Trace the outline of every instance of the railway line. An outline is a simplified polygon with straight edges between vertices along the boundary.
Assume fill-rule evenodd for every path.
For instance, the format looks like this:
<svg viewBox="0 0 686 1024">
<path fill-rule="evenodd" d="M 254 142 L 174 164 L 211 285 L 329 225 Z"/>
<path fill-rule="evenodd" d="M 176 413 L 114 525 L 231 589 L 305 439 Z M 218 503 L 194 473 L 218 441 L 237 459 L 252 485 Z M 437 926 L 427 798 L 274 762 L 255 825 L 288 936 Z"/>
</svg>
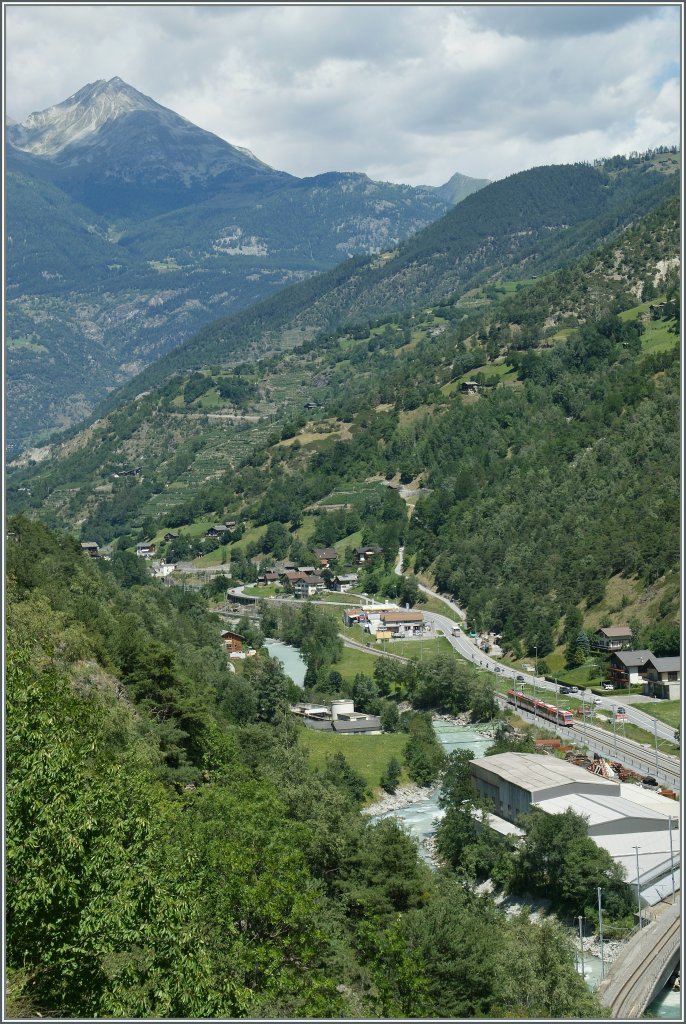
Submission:
<svg viewBox="0 0 686 1024">
<path fill-rule="evenodd" d="M 618 736 L 614 736 L 607 731 L 594 726 L 575 723 L 573 727 L 574 737 L 598 748 L 598 753 L 605 753 L 629 767 L 634 768 L 646 775 L 651 775 L 662 781 L 666 781 L 672 788 L 680 789 L 681 766 L 678 759 L 670 755 L 658 754 L 640 743 Z"/>
<path fill-rule="evenodd" d="M 638 932 L 612 966 L 607 977 L 599 986 L 598 995 L 602 1003 L 610 1009 L 613 1018 L 623 1020 L 640 1018 L 655 995 L 665 984 L 678 965 L 680 957 L 680 906 L 676 904 L 663 913 L 659 919 Z"/>
</svg>

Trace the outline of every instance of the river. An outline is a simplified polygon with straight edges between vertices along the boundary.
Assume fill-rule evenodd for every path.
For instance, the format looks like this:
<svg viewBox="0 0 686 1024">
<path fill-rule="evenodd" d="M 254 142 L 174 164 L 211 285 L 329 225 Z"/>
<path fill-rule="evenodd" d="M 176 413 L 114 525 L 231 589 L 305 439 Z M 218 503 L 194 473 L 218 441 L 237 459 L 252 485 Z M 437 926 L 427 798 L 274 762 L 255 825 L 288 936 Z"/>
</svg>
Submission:
<svg viewBox="0 0 686 1024">
<path fill-rule="evenodd" d="M 285 674 L 299 687 L 303 687 L 307 667 L 298 649 L 275 639 L 267 638 L 264 645 L 270 656 L 278 659 L 283 665 Z"/>
</svg>

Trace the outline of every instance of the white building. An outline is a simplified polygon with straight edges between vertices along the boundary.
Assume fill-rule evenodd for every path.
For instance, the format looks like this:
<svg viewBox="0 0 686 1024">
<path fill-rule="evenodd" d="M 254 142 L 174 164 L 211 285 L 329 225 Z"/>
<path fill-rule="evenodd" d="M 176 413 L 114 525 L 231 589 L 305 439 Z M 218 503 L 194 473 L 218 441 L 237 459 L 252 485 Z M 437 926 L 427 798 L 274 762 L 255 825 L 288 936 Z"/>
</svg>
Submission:
<svg viewBox="0 0 686 1024">
<path fill-rule="evenodd" d="M 500 832 L 508 830 L 503 822 L 515 823 L 520 815 L 536 808 L 552 815 L 571 810 L 587 819 L 587 834 L 618 863 L 624 867 L 627 882 L 635 883 L 638 871 L 642 888 L 657 883 L 671 873 L 672 865 L 680 867 L 680 812 L 678 802 L 637 786 L 603 778 L 577 766 L 550 756 L 533 754 L 508 753 L 471 760 L 472 780 L 478 792 L 492 801 L 491 827 Z M 636 854 L 638 846 L 638 869 Z"/>
</svg>

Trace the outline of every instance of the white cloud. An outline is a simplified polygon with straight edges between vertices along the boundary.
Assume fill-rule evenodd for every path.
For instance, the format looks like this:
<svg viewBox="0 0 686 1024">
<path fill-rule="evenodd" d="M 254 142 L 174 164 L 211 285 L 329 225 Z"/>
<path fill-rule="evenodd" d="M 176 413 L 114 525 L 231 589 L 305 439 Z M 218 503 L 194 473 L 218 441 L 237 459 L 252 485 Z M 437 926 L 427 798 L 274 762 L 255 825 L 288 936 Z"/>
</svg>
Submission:
<svg viewBox="0 0 686 1024">
<path fill-rule="evenodd" d="M 118 76 L 200 126 L 250 150 L 273 166 L 303 176 L 333 169 L 366 171 L 374 178 L 438 185 L 456 171 L 492 179 L 539 163 L 590 158 L 679 141 L 679 11 L 675 5 L 557 5 L 474 7 L 455 5 L 378 6 L 244 5 L 81 6 L 6 4 L 6 109 L 17 120 L 62 100 L 90 81 Z"/>
</svg>

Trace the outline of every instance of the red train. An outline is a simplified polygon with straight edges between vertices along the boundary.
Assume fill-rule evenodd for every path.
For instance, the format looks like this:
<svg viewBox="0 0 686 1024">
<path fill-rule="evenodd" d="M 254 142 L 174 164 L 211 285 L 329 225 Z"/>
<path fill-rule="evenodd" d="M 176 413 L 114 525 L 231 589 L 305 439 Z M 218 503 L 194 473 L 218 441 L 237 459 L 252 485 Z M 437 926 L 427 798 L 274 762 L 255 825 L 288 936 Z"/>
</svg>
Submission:
<svg viewBox="0 0 686 1024">
<path fill-rule="evenodd" d="M 543 701 L 515 690 L 508 690 L 507 700 L 517 708 L 521 708 L 547 720 L 562 726 L 573 726 L 573 715 L 571 711 L 559 709 L 554 705 L 548 704 Z"/>
</svg>

